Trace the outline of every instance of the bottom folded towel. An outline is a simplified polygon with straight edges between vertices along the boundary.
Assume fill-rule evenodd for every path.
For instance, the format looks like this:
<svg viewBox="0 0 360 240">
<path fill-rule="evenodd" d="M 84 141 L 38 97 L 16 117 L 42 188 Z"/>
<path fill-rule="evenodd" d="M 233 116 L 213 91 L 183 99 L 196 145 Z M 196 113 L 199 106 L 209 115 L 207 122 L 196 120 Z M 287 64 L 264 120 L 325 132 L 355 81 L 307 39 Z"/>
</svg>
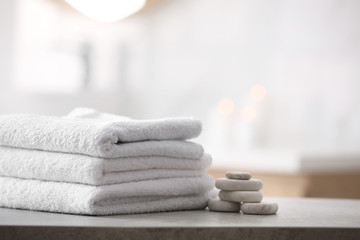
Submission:
<svg viewBox="0 0 360 240">
<path fill-rule="evenodd" d="M 214 181 L 212 177 L 208 176 L 188 178 L 177 178 L 153 180 L 100 186 L 93 186 L 78 184 L 33 180 L 29 180 L 14 178 L 0 177 L 0 206 L 4 207 L 67 213 L 91 215 L 104 215 L 119 214 L 142 213 L 183 210 L 202 209 L 206 207 L 208 198 L 208 192 L 214 188 Z"/>
</svg>

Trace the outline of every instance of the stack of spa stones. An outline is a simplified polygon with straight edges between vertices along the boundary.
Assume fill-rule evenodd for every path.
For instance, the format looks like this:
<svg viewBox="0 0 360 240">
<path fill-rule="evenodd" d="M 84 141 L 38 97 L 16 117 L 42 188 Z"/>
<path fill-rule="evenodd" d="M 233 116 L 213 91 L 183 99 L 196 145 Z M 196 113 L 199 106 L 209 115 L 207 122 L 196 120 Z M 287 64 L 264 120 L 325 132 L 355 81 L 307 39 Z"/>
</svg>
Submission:
<svg viewBox="0 0 360 240">
<path fill-rule="evenodd" d="M 219 198 L 215 199 L 210 199 L 208 204 L 209 210 L 213 211 L 228 212 L 241 212 L 245 214 L 258 214 L 262 215 L 275 214 L 278 210 L 278 203 L 269 203 L 261 202 L 263 197 L 262 193 L 258 190 L 261 190 L 263 186 L 262 181 L 258 179 L 251 179 L 251 174 L 244 172 L 226 172 L 226 178 L 220 178 L 216 179 L 216 188 L 220 189 Z"/>
</svg>

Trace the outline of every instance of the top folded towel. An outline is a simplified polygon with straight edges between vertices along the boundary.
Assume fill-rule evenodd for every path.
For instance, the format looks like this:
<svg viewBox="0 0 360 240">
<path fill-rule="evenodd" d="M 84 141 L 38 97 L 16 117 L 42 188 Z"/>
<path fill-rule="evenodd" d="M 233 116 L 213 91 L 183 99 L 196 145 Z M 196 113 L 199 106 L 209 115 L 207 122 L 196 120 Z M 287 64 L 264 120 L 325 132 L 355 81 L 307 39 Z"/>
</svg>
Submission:
<svg viewBox="0 0 360 240">
<path fill-rule="evenodd" d="M 7 146 L 52 151 L 77 153 L 106 158 L 112 158 L 121 157 L 122 145 L 129 144 L 132 142 L 167 140 L 184 140 L 196 137 L 201 133 L 201 123 L 197 120 L 190 118 L 169 118 L 150 120 L 136 120 L 109 114 L 101 114 L 96 116 L 92 119 L 82 113 L 81 109 L 76 109 L 66 117 L 60 117 L 22 114 L 4 115 L 0 115 L 0 145 Z"/>
</svg>

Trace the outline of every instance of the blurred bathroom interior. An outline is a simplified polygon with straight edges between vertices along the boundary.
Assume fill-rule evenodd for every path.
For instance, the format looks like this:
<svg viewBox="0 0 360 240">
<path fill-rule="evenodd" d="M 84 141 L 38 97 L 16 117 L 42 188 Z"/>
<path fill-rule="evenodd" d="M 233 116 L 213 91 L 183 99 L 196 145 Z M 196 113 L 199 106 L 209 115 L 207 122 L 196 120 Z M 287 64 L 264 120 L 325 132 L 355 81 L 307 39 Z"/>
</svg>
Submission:
<svg viewBox="0 0 360 240">
<path fill-rule="evenodd" d="M 0 114 L 19 113 L 31 113 L 61 116 L 80 106 L 142 119 L 182 116 L 193 116 L 203 122 L 203 132 L 197 139 L 213 157 L 213 165 L 209 173 L 216 177 L 223 176 L 226 170 L 244 170 L 264 180 L 264 196 L 360 198 L 360 1 L 354 0 L 255 0 L 147 0 L 140 10 L 123 19 L 109 23 L 102 22 L 111 14 L 105 10 L 97 21 L 81 13 L 64 0 L 0 0 Z M 114 9 L 123 9 L 132 0 L 123 0 Z M 106 0 L 103 4 L 114 2 Z"/>
</svg>

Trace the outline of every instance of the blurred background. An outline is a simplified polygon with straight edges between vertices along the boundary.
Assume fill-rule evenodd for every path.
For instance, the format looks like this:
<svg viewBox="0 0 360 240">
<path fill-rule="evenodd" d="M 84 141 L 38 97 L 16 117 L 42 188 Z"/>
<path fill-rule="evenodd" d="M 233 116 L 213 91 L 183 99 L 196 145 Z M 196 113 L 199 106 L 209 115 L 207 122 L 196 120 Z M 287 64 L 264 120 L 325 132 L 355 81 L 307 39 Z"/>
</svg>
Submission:
<svg viewBox="0 0 360 240">
<path fill-rule="evenodd" d="M 204 145 L 207 151 L 213 155 L 214 163 L 209 173 L 216 177 L 223 177 L 226 170 L 249 171 L 264 181 L 264 196 L 360 198 L 360 0 L 229 0 L 225 1 L 215 0 L 87 0 L 0 0 L 0 114 L 17 113 L 35 113 L 61 116 L 78 106 L 88 107 L 141 119 L 175 116 L 193 116 L 203 121 L 203 133 L 196 141 Z"/>
</svg>

